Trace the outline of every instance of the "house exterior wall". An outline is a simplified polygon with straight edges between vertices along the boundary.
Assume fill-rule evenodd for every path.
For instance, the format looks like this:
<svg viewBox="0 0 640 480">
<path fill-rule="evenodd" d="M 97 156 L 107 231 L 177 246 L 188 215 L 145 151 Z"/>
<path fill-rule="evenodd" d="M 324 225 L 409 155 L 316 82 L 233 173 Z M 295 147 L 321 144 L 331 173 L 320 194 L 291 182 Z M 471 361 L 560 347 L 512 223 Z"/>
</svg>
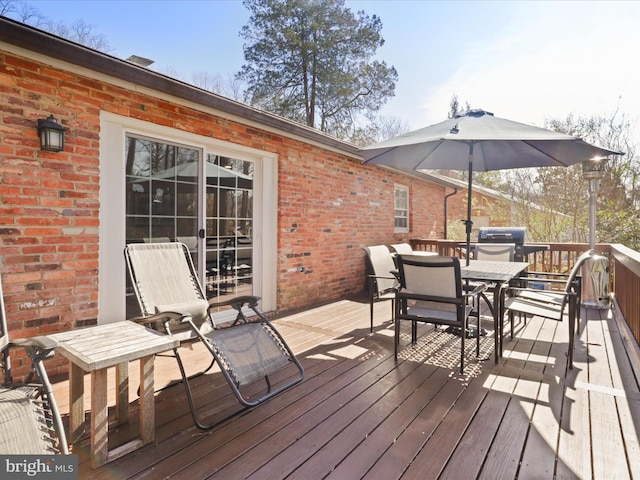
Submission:
<svg viewBox="0 0 640 480">
<path fill-rule="evenodd" d="M 98 316 L 100 145 L 100 112 L 107 112 L 278 154 L 277 311 L 296 309 L 332 300 L 361 291 L 364 285 L 364 245 L 399 243 L 413 237 L 442 238 L 444 187 L 410 176 L 404 176 L 376 166 L 364 166 L 353 155 L 259 127 L 253 123 L 225 117 L 183 102 L 134 88 L 119 81 L 110 82 L 45 59 L 3 50 L 0 46 L 0 263 L 9 327 L 12 337 L 41 335 L 95 323 Z M 58 153 L 40 151 L 35 122 L 52 113 L 66 129 L 65 151 Z M 396 183 L 410 187 L 410 232 L 400 235 L 393 233 L 394 187 Z"/>
<path fill-rule="evenodd" d="M 472 217 L 477 219 L 473 226 L 474 232 L 471 239 L 474 241 L 478 238 L 474 237 L 477 228 L 485 225 L 479 224 L 482 222 L 489 223 L 485 226 L 501 227 L 513 225 L 509 203 L 506 199 L 500 199 L 493 196 L 484 194 L 480 189 L 472 191 Z M 466 239 L 465 228 L 463 222 L 467 217 L 467 190 L 463 189 L 458 191 L 456 195 L 449 197 L 447 215 L 449 226 L 447 234 L 449 240 L 459 240 L 461 241 Z M 451 193 L 451 189 L 447 189 L 447 194 Z"/>
</svg>

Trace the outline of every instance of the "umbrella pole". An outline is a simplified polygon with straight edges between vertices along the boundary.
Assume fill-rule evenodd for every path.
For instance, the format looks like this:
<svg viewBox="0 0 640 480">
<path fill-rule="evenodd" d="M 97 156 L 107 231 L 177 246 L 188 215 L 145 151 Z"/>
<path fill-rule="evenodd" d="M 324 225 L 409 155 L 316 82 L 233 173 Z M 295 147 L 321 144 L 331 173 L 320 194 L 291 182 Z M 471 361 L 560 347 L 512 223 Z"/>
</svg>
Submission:
<svg viewBox="0 0 640 480">
<path fill-rule="evenodd" d="M 465 222 L 466 230 L 466 264 L 468 267 L 470 260 L 470 256 L 471 252 L 470 247 L 470 240 L 472 229 L 472 225 L 473 223 L 471 218 L 472 216 L 472 183 L 473 161 L 473 156 L 474 142 L 469 143 L 469 152 L 468 175 L 468 197 L 467 214 L 467 218 Z"/>
</svg>

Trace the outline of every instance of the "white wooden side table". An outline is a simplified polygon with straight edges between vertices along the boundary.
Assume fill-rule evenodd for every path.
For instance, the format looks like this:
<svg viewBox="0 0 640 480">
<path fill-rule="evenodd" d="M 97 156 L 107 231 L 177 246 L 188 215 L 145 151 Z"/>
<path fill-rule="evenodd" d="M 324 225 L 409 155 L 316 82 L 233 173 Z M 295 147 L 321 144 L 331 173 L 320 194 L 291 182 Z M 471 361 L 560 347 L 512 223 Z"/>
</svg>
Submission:
<svg viewBox="0 0 640 480">
<path fill-rule="evenodd" d="M 70 361 L 69 383 L 70 401 L 69 436 L 73 444 L 82 435 L 85 416 L 84 407 L 84 372 L 91 372 L 91 423 L 90 433 L 92 466 L 95 468 L 154 441 L 155 431 L 154 419 L 155 415 L 154 394 L 154 355 L 178 347 L 179 342 L 166 335 L 130 321 L 125 321 L 90 327 L 48 335 L 59 344 L 56 350 Z M 140 359 L 140 437 L 112 450 L 108 449 L 108 429 L 107 368 L 115 366 L 117 387 L 116 404 L 116 417 L 119 425 L 128 421 L 129 392 L 128 387 L 128 362 Z"/>
</svg>

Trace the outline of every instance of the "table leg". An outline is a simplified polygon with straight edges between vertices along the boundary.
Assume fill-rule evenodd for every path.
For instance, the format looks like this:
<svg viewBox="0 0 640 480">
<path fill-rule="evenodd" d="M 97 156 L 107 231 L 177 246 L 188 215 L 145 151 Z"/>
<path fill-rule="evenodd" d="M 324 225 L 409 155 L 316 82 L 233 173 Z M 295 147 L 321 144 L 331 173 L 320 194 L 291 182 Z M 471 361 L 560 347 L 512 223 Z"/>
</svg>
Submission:
<svg viewBox="0 0 640 480">
<path fill-rule="evenodd" d="M 499 357 L 502 356 L 502 322 L 500 318 L 501 315 L 500 300 L 502 293 L 502 285 L 497 282 L 493 294 L 493 304 L 494 326 L 494 349 L 495 363 L 499 363 Z"/>
<path fill-rule="evenodd" d="M 147 444 L 154 441 L 155 433 L 155 428 L 154 424 L 155 416 L 154 377 L 154 355 L 140 358 L 140 436 L 143 444 Z"/>
<path fill-rule="evenodd" d="M 107 387 L 107 368 L 91 371 L 91 463 L 94 468 L 104 464 L 108 461 L 108 410 Z"/>
<path fill-rule="evenodd" d="M 70 407 L 69 430 L 69 441 L 73 444 L 80 440 L 84 433 L 84 423 L 85 419 L 84 406 L 84 376 L 85 372 L 78 366 L 71 362 L 69 373 L 69 389 Z"/>
<path fill-rule="evenodd" d="M 116 366 L 116 386 L 117 390 L 116 399 L 116 412 L 117 424 L 120 425 L 128 422 L 129 418 L 129 377 L 128 362 L 122 362 Z"/>
</svg>

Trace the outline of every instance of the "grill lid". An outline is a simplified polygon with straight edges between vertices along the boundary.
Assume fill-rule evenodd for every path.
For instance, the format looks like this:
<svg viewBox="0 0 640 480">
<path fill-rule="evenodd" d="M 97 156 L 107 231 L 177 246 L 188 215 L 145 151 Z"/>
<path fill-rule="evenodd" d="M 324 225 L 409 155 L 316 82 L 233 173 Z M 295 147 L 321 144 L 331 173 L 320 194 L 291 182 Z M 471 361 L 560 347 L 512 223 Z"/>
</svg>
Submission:
<svg viewBox="0 0 640 480">
<path fill-rule="evenodd" d="M 481 227 L 479 230 L 478 243 L 513 243 L 519 246 L 526 244 L 526 234 L 527 230 L 526 227 Z"/>
</svg>

